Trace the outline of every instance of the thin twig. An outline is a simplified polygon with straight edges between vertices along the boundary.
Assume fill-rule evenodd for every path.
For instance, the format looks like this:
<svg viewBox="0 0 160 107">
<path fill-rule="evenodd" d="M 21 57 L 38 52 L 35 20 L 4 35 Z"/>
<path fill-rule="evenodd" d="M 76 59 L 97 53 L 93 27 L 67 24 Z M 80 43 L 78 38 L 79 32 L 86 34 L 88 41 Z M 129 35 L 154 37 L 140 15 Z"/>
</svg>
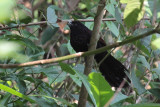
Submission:
<svg viewBox="0 0 160 107">
<path fill-rule="evenodd" d="M 42 25 L 47 23 L 47 21 L 40 21 L 42 22 L 37 22 L 25 24 L 16 25 L 11 27 L 6 27 L 0 28 L 0 30 L 3 30 L 16 28 L 29 26 L 38 25 Z M 78 21 L 85 22 L 92 22 L 95 20 L 93 19 L 77 19 Z M 104 18 L 106 19 L 102 19 L 102 21 L 116 21 L 116 19 L 114 18 Z M 148 18 L 144 18 L 141 20 L 151 20 Z M 66 21 L 73 20 L 75 19 L 71 19 L 67 20 L 63 20 L 61 21 Z M 124 20 L 123 18 L 122 20 Z"/>
<path fill-rule="evenodd" d="M 3 30 L 16 28 L 30 26 L 35 25 L 39 25 L 46 24 L 48 22 L 46 21 L 40 21 L 42 22 L 38 22 L 25 24 L 16 25 L 11 27 L 6 27 L 0 28 L 0 30 Z"/>
<path fill-rule="evenodd" d="M 110 52 L 113 52 L 115 48 L 113 49 L 109 52 L 108 52 L 104 58 L 98 63 L 98 68 L 104 60 L 112 53 Z"/>
<path fill-rule="evenodd" d="M 118 94 L 121 90 L 126 82 L 125 79 L 121 82 L 121 83 L 118 89 L 117 89 L 115 93 L 105 105 L 104 107 L 109 107 L 110 104 Z"/>
<path fill-rule="evenodd" d="M 33 91 L 37 89 L 42 82 L 39 82 L 35 87 L 35 88 L 31 90 L 31 91 L 26 94 L 27 95 L 31 94 Z"/>
</svg>

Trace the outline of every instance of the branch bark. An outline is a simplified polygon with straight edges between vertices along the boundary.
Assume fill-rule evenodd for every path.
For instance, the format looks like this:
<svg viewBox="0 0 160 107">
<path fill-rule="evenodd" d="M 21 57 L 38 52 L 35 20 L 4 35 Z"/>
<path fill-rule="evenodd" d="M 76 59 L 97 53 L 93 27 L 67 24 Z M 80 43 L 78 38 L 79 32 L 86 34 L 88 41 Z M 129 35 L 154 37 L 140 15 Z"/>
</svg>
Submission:
<svg viewBox="0 0 160 107">
<path fill-rule="evenodd" d="M 38 65 L 45 64 L 54 63 L 66 60 L 79 57 L 83 57 L 91 55 L 100 53 L 105 51 L 109 49 L 115 48 L 126 44 L 131 43 L 135 41 L 151 35 L 155 33 L 160 33 L 160 26 L 159 24 L 157 28 L 145 33 L 138 36 L 136 36 L 132 38 L 125 40 L 121 42 L 115 43 L 111 45 L 106 46 L 98 49 L 85 52 L 80 52 L 75 54 L 59 57 L 50 59 L 40 60 L 29 62 L 18 64 L 0 64 L 0 68 L 10 68 L 25 67 L 29 66 Z"/>
<path fill-rule="evenodd" d="M 94 19 L 94 25 L 92 35 L 90 42 L 89 49 L 88 47 L 89 52 L 91 50 L 95 50 L 97 45 L 97 41 L 98 41 L 100 36 L 98 35 L 100 30 L 101 22 L 103 17 L 104 9 L 106 2 L 106 0 L 100 0 L 99 2 L 99 6 L 98 6 L 96 15 Z M 84 85 L 85 84 L 82 84 L 81 91 L 80 90 L 80 95 L 78 105 L 78 107 L 81 107 L 86 106 L 87 96 L 88 98 L 88 93 Z M 87 56 L 86 58 L 86 62 L 84 72 L 84 74 L 88 76 L 89 73 L 91 72 L 94 59 L 94 55 L 90 55 L 92 56 Z"/>
</svg>

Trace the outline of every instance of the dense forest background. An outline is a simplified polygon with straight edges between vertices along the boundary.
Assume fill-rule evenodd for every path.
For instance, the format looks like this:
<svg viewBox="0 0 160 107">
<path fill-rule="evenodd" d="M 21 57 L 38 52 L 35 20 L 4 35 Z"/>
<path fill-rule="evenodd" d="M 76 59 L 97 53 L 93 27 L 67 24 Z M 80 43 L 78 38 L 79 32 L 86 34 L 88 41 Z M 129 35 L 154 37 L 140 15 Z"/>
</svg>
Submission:
<svg viewBox="0 0 160 107">
<path fill-rule="evenodd" d="M 39 106 L 44 107 L 72 106 L 73 107 L 80 106 L 79 102 L 85 102 L 87 107 L 122 107 L 160 107 L 160 64 L 159 60 L 160 52 L 160 6 L 160 0 L 0 0 L 0 106 L 3 107 L 35 107 Z M 131 82 L 127 88 L 120 87 L 116 88 L 111 87 L 104 78 L 99 71 L 98 66 L 93 60 L 92 71 L 88 76 L 83 73 L 86 66 L 84 58 L 89 56 L 107 50 L 117 59 L 124 64 L 129 71 L 128 76 L 130 78 Z M 76 53 L 70 45 L 70 30 L 67 25 L 67 21 L 72 20 L 78 20 L 84 24 L 91 30 L 95 27 L 94 20 L 98 14 L 100 6 L 104 6 L 102 24 L 101 22 L 99 36 L 104 39 L 107 45 L 104 49 L 97 50 L 80 53 Z M 87 99 L 79 99 L 80 92 L 84 87 L 86 88 L 88 95 Z M 104 1 L 104 5 L 100 3 Z"/>
</svg>

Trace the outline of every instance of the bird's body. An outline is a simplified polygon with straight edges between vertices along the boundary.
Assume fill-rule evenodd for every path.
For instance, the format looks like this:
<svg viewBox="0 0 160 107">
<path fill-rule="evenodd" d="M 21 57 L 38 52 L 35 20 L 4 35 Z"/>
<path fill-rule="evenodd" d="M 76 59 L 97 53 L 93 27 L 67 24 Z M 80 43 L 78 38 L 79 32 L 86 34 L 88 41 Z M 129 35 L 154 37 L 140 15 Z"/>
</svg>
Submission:
<svg viewBox="0 0 160 107">
<path fill-rule="evenodd" d="M 126 76 L 125 71 L 127 71 L 127 70 L 124 65 L 123 65 L 116 59 L 112 56 L 110 55 L 100 64 L 99 69 L 102 74 L 111 86 L 118 87 Z M 90 39 L 92 35 L 92 31 L 90 30 L 80 22 L 78 21 L 73 21 L 68 23 L 69 26 L 71 31 L 70 34 L 70 39 L 71 45 L 76 52 L 83 52 L 88 51 L 88 47 L 90 42 Z M 106 56 L 108 52 L 106 51 L 95 55 L 95 57 L 94 57 L 97 63 L 98 63 Z M 106 45 L 103 39 L 99 39 L 99 41 L 97 43 L 97 48 L 100 48 L 106 46 Z"/>
</svg>

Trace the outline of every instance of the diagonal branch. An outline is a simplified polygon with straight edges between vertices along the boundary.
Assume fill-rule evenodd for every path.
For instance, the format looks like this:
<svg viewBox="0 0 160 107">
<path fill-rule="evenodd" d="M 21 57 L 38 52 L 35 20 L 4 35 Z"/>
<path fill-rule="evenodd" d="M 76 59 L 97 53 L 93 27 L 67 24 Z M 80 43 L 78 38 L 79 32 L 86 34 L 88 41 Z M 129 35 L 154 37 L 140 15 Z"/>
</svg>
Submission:
<svg viewBox="0 0 160 107">
<path fill-rule="evenodd" d="M 29 66 L 38 65 L 45 64 L 54 63 L 66 60 L 79 57 L 83 57 L 91 55 L 100 53 L 110 49 L 118 47 L 126 44 L 131 43 L 135 41 L 151 35 L 155 33 L 160 33 L 160 26 L 157 27 L 157 28 L 145 33 L 138 36 L 133 37 L 129 39 L 125 40 L 121 42 L 114 43 L 114 44 L 103 47 L 98 49 L 85 52 L 80 52 L 75 54 L 59 57 L 50 59 L 40 60 L 29 62 L 18 64 L 0 64 L 0 68 L 10 68 L 25 67 Z"/>
</svg>

